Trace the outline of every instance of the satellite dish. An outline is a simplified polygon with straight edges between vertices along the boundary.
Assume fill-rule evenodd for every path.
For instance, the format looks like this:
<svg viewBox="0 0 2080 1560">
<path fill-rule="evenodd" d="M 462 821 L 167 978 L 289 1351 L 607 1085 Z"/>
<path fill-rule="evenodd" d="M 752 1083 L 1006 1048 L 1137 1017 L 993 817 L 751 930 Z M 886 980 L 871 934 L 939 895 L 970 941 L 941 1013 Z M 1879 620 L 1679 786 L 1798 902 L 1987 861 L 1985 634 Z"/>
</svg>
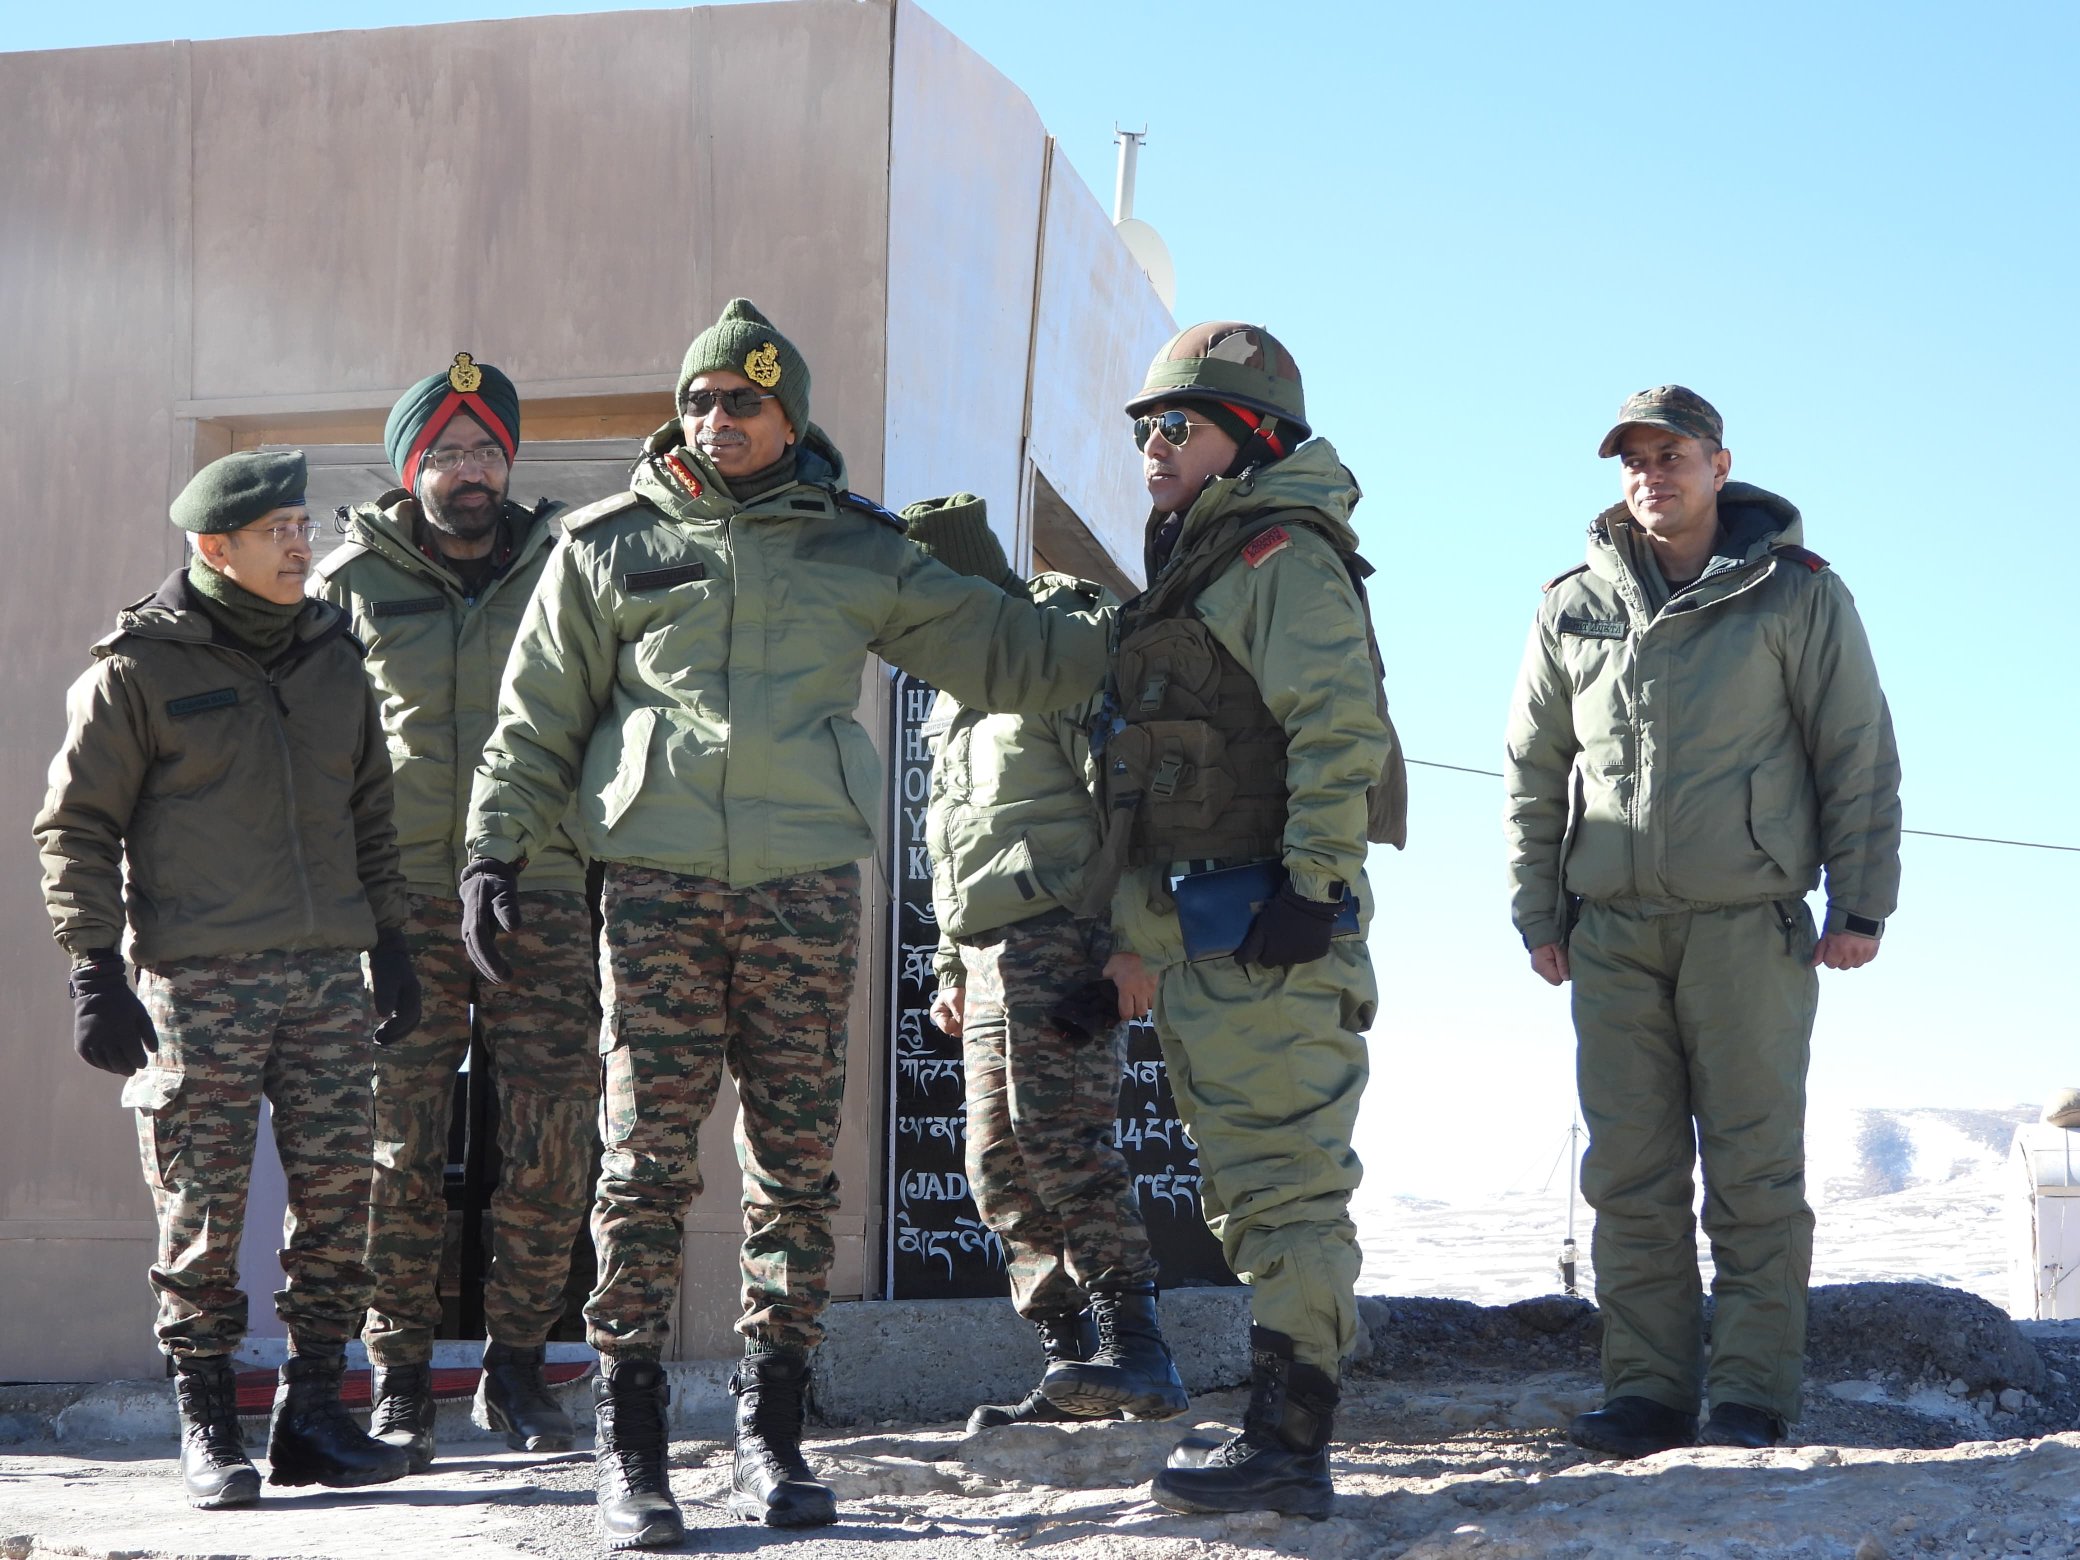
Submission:
<svg viewBox="0 0 2080 1560">
<path fill-rule="evenodd" d="M 1127 217 L 1115 223 L 1116 230 L 1137 264 L 1146 276 L 1166 309 L 1174 309 L 1176 297 L 1176 281 L 1174 265 L 1165 242 L 1151 225 L 1137 218 Z"/>
</svg>

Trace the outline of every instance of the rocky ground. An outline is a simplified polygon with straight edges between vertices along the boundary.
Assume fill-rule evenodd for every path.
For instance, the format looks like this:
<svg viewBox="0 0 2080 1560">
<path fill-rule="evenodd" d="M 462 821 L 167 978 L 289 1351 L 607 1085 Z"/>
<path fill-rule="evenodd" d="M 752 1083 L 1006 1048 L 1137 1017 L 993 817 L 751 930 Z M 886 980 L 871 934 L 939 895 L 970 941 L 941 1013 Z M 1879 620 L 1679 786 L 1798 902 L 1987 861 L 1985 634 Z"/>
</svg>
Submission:
<svg viewBox="0 0 2080 1560">
<path fill-rule="evenodd" d="M 880 1555 L 916 1560 L 1024 1552 L 1054 1560 L 1168 1560 L 1172 1557 L 1396 1557 L 1400 1560 L 1619 1560 L 1650 1556 L 1681 1560 L 1900 1560 L 1931 1555 L 1971 1560 L 2080 1555 L 2080 1340 L 2051 1327 L 2027 1337 L 1979 1297 L 1927 1285 L 1854 1284 L 1815 1291 L 1806 1415 L 1791 1446 L 1761 1453 L 1699 1448 L 1620 1465 L 1575 1451 L 1560 1432 L 1569 1415 L 1598 1402 L 1594 1314 L 1585 1304 L 1550 1298 L 1501 1308 L 1438 1300 L 1365 1299 L 1368 1348 L 1349 1376 L 1336 1461 L 1339 1505 L 1326 1522 L 1175 1517 L 1147 1500 L 1147 1482 L 1182 1429 L 1237 1421 L 1242 1392 L 1202 1394 L 1186 1419 L 1163 1425 L 1024 1426 L 966 1436 L 955 1425 L 822 1427 L 808 1448 L 838 1490 L 845 1519 L 837 1528 L 793 1536 L 733 1525 L 721 1508 L 729 1451 L 721 1441 L 682 1438 L 674 1448 L 674 1485 L 697 1531 L 689 1549 L 718 1553 L 783 1552 L 791 1560 Z M 361 1494 L 270 1494 L 260 1513 L 194 1514 L 180 1503 L 168 1446 L 95 1459 L 82 1447 L 9 1447 L 0 1459 L 0 1558 L 297 1556 L 301 1560 L 513 1560 L 593 1555 L 589 1458 L 531 1459 L 461 1444 L 429 1476 Z"/>
</svg>

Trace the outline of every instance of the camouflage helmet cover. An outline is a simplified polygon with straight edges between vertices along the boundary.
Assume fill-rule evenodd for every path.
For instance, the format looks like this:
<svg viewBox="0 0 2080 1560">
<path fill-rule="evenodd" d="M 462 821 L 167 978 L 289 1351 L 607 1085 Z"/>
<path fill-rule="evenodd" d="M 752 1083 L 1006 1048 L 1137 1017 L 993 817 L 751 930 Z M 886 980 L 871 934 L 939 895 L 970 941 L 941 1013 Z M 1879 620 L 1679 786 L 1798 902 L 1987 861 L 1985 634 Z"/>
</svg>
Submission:
<svg viewBox="0 0 2080 1560">
<path fill-rule="evenodd" d="M 1301 375 L 1291 355 L 1277 339 L 1261 327 L 1239 321 L 1209 321 L 1181 330 L 1158 352 L 1147 373 L 1143 387 L 1125 406 L 1129 415 L 1139 415 L 1158 401 L 1169 399 L 1201 399 L 1227 401 L 1293 425 L 1302 439 L 1311 433 L 1306 417 Z"/>
</svg>

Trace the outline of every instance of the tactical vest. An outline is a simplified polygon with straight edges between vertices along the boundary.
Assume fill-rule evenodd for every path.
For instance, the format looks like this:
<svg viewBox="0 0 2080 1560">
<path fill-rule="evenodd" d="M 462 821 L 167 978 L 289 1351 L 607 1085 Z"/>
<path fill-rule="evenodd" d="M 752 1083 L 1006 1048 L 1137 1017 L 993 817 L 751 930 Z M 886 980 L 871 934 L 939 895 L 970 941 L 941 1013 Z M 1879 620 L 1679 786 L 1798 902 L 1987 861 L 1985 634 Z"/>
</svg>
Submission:
<svg viewBox="0 0 2080 1560">
<path fill-rule="evenodd" d="M 1201 539 L 1119 614 L 1110 731 L 1104 734 L 1100 769 L 1107 836 L 1103 858 L 1115 868 L 1197 860 L 1278 858 L 1283 850 L 1288 804 L 1286 777 L 1287 733 L 1264 701 L 1253 677 L 1196 615 L 1195 600 L 1258 536 L 1280 525 L 1309 525 L 1305 515 L 1258 514 L 1239 517 Z M 1406 781 L 1400 749 L 1387 716 L 1382 685 L 1379 712 L 1389 734 L 1389 753 L 1380 779 L 1368 792 L 1368 840 L 1405 844 Z M 1363 580 L 1372 570 L 1357 554 L 1342 554 L 1363 606 Z M 1367 613 L 1367 636 L 1376 675 L 1383 671 Z"/>
</svg>

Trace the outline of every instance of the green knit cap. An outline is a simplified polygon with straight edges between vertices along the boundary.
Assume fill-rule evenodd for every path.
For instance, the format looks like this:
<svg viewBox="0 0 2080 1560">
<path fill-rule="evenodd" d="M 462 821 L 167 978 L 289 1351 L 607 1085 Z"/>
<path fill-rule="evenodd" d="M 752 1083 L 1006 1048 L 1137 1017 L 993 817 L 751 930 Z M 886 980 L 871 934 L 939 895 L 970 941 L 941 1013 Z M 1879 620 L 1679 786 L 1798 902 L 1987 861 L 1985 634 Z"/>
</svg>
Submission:
<svg viewBox="0 0 2080 1560">
<path fill-rule="evenodd" d="M 958 493 L 946 497 L 914 503 L 901 511 L 909 538 L 937 560 L 961 574 L 983 579 L 1008 589 L 1019 585 L 1000 543 L 987 521 L 985 500 L 971 493 Z"/>
<path fill-rule="evenodd" d="M 237 530 L 276 509 L 305 504 L 308 465 L 303 451 L 241 451 L 211 462 L 194 475 L 170 507 L 169 517 L 178 528 L 195 533 L 223 533 Z"/>
<path fill-rule="evenodd" d="M 732 298 L 715 324 L 694 338 L 685 355 L 675 388 L 675 404 L 683 408 L 686 389 L 695 376 L 712 371 L 728 371 L 744 376 L 763 391 L 774 395 L 800 437 L 806 437 L 809 424 L 810 372 L 800 353 L 749 299 Z"/>
</svg>

